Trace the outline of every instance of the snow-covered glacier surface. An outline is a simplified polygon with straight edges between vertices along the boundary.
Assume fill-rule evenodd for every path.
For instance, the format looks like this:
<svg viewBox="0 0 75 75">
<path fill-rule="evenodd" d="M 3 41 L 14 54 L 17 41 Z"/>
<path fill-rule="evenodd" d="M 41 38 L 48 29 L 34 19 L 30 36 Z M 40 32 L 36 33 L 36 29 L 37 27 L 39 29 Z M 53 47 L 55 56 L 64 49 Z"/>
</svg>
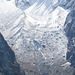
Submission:
<svg viewBox="0 0 75 75">
<path fill-rule="evenodd" d="M 60 6 L 63 1 L 63 0 L 14 0 L 16 1 L 12 0 L 10 1 L 0 0 L 0 31 L 4 36 L 8 43 L 14 51 L 16 55 L 17 61 L 25 67 L 25 69 L 29 67 L 24 66 L 25 64 L 34 69 L 34 70 L 41 71 L 41 64 L 45 63 L 47 65 L 51 65 L 51 66 L 57 63 L 64 62 L 66 62 L 67 43 L 67 39 L 64 33 L 64 24 L 67 16 L 69 12 L 69 11 Z M 64 1 L 65 4 L 65 0 Z"/>
</svg>

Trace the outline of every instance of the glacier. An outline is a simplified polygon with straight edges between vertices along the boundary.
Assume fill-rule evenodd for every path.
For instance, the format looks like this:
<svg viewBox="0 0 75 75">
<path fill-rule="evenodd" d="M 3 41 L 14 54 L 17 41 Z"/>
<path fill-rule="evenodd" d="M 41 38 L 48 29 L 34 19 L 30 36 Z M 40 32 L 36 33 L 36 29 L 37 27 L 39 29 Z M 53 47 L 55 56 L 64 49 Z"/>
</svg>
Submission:
<svg viewBox="0 0 75 75">
<path fill-rule="evenodd" d="M 4 36 L 4 37 L 7 41 L 9 45 L 14 51 L 15 52 L 17 61 L 22 64 L 23 67 L 25 63 L 26 65 L 28 62 L 31 67 L 36 67 L 37 70 L 40 71 L 40 65 L 44 63 L 48 64 L 46 65 L 51 65 L 51 66 L 58 62 L 60 63 L 61 61 L 66 62 L 67 43 L 67 39 L 65 35 L 64 29 L 64 25 L 66 18 L 70 11 L 70 9 L 66 9 L 70 6 L 69 5 L 68 3 L 65 7 L 65 4 L 68 2 L 65 0 L 14 0 L 10 0 L 4 1 L 6 0 L 0 0 L 0 31 Z"/>
</svg>

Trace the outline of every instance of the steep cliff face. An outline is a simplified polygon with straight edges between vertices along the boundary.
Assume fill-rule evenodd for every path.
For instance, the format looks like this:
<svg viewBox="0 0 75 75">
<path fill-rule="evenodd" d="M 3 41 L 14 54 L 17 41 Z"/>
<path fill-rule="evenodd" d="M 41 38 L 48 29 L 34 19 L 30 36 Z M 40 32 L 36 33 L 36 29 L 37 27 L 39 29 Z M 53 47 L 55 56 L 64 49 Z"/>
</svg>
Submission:
<svg viewBox="0 0 75 75">
<path fill-rule="evenodd" d="M 75 4 L 74 5 L 75 1 L 73 0 L 72 0 L 73 1 L 73 5 L 72 8 L 73 8 L 69 14 L 68 15 L 65 23 L 65 27 L 66 35 L 68 39 L 68 46 L 67 44 L 68 49 L 67 56 L 67 61 L 68 59 L 71 63 L 71 67 L 72 65 L 75 69 L 75 6 L 74 8 Z"/>
<path fill-rule="evenodd" d="M 14 53 L 8 45 L 6 41 L 4 39 L 1 33 L 0 34 L 0 75 L 21 75 L 20 67 L 18 63 L 16 62 L 15 55 Z M 23 73 L 23 75 L 24 75 L 24 74 Z"/>
<path fill-rule="evenodd" d="M 75 1 L 74 0 L 70 0 L 70 1 L 72 4 L 73 5 L 69 4 L 72 5 L 70 7 L 72 8 L 66 19 L 65 25 L 65 29 L 66 35 L 68 39 L 68 44 L 67 45 L 68 51 L 67 52 L 66 59 L 70 62 L 72 67 L 75 69 Z M 74 75 L 75 75 L 75 70 L 73 74 Z"/>
</svg>

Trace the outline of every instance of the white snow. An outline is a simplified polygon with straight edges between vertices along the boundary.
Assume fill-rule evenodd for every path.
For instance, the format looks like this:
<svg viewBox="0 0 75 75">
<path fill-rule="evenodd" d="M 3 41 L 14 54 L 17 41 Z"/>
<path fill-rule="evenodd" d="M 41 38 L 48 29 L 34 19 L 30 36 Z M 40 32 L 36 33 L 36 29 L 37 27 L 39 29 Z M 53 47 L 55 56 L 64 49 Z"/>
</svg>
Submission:
<svg viewBox="0 0 75 75">
<path fill-rule="evenodd" d="M 62 57 L 66 55 L 67 47 L 67 40 L 65 35 L 64 34 L 63 26 L 65 22 L 67 15 L 69 12 L 61 7 L 56 5 L 58 2 L 58 0 L 37 0 L 37 1 L 35 0 L 30 7 L 28 6 L 26 10 L 22 10 L 16 7 L 14 1 L 5 1 L 0 3 L 0 31 L 4 36 L 4 37 L 7 41 L 8 43 L 14 51 L 16 55 L 17 60 L 19 61 L 26 62 L 32 60 L 32 62 L 35 62 L 37 59 L 37 63 L 40 64 L 44 62 L 45 61 L 49 63 L 49 64 L 53 64 L 59 60 L 63 60 L 64 58 L 64 61 L 66 57 Z M 37 43 L 33 42 L 34 41 L 38 42 Z M 42 46 L 45 45 L 45 48 Z M 12 45 L 13 44 L 15 45 Z M 36 47 L 35 45 L 36 44 Z M 39 62 L 40 61 L 42 62 Z"/>
</svg>

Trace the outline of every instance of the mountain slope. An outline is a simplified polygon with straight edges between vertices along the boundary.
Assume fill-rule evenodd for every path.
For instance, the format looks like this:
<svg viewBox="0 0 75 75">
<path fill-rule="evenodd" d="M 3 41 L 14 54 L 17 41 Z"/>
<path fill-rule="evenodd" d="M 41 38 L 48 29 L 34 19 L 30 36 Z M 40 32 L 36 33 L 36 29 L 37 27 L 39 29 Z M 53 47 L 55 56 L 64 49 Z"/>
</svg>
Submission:
<svg viewBox="0 0 75 75">
<path fill-rule="evenodd" d="M 7 2 L 7 1 L 3 3 L 3 2 L 1 3 L 0 8 L 1 9 L 0 16 L 1 14 L 0 23 L 1 23 L 0 30 L 4 36 L 10 46 L 14 51 L 16 55 L 16 57 L 18 61 L 23 66 L 28 64 L 29 68 L 27 66 L 27 69 L 32 68 L 37 71 L 41 71 L 41 67 L 40 65 L 44 64 L 44 63 L 51 66 L 55 64 L 59 61 L 60 64 L 63 60 L 63 64 L 66 60 L 67 44 L 67 39 L 64 33 L 64 24 L 67 16 L 70 11 L 71 8 L 69 8 L 70 6 L 73 2 L 73 0 L 69 4 L 68 0 L 39 0 L 35 1 L 25 4 L 25 6 L 22 6 L 23 2 L 21 1 L 16 0 L 16 3 L 14 4 L 15 3 L 11 1 Z M 25 3 L 28 1 L 24 0 Z M 66 10 L 68 7 L 69 9 L 70 10 Z M 21 6 L 20 3 L 20 1 L 21 2 Z M 7 8 L 5 7 L 8 6 Z M 29 4 L 31 3 L 31 5 Z M 16 6 L 14 5 L 16 4 Z M 24 10 L 25 9 L 27 10 Z"/>
<path fill-rule="evenodd" d="M 75 6 L 74 8 L 75 3 L 72 8 L 73 8 L 69 14 L 68 14 L 65 24 L 65 29 L 66 35 L 68 39 L 68 43 L 67 48 L 68 46 L 67 56 L 67 60 L 71 63 L 71 67 L 72 65 L 75 69 L 75 58 L 74 60 L 75 56 L 75 8 L 74 10 Z"/>
<path fill-rule="evenodd" d="M 48 2 L 50 3 L 48 4 L 55 3 L 50 1 L 46 2 L 48 1 L 43 1 L 40 3 L 39 1 L 36 5 L 36 3 L 26 10 L 22 12 L 23 14 L 17 19 L 16 17 L 15 22 L 14 22 L 8 25 L 7 23 L 7 26 L 9 26 L 8 29 L 3 32 L 4 35 L 9 42 L 9 46 L 11 43 L 12 48 L 15 49 L 15 52 L 17 56 L 17 59 L 20 58 L 18 59 L 22 61 L 29 60 L 27 61 L 32 60 L 35 62 L 34 59 L 36 60 L 39 56 L 38 62 L 43 59 L 47 61 L 49 61 L 50 65 L 51 64 L 55 63 L 56 58 L 59 57 L 58 60 L 61 58 L 65 59 L 62 57 L 65 56 L 66 52 L 66 42 L 67 42 L 66 38 L 64 34 L 63 27 L 66 17 L 68 13 L 67 11 L 62 8 L 58 6 L 55 8 L 52 7 L 56 5 L 54 4 L 50 5 L 51 6 L 46 6 Z M 52 58 L 54 59 L 53 62 L 50 63 L 49 59 L 50 60 L 52 60 Z M 43 44 L 46 47 L 44 48 L 43 49 Z M 8 34 L 6 34 L 6 32 L 7 30 Z M 61 44 L 60 46 L 59 48 L 59 44 Z M 3 28 L 5 28 L 4 26 Z M 39 3 L 41 4 L 38 4 Z M 41 10 L 42 9 L 44 10 Z M 35 41 L 37 42 L 34 42 Z M 29 58 L 26 58 L 27 57 Z"/>
<path fill-rule="evenodd" d="M 18 63 L 16 62 L 15 55 L 14 53 L 8 45 L 7 43 L 4 39 L 1 33 L 0 34 L 0 75 L 21 75 L 20 67 Z M 22 75 L 24 75 L 23 73 Z"/>
</svg>

